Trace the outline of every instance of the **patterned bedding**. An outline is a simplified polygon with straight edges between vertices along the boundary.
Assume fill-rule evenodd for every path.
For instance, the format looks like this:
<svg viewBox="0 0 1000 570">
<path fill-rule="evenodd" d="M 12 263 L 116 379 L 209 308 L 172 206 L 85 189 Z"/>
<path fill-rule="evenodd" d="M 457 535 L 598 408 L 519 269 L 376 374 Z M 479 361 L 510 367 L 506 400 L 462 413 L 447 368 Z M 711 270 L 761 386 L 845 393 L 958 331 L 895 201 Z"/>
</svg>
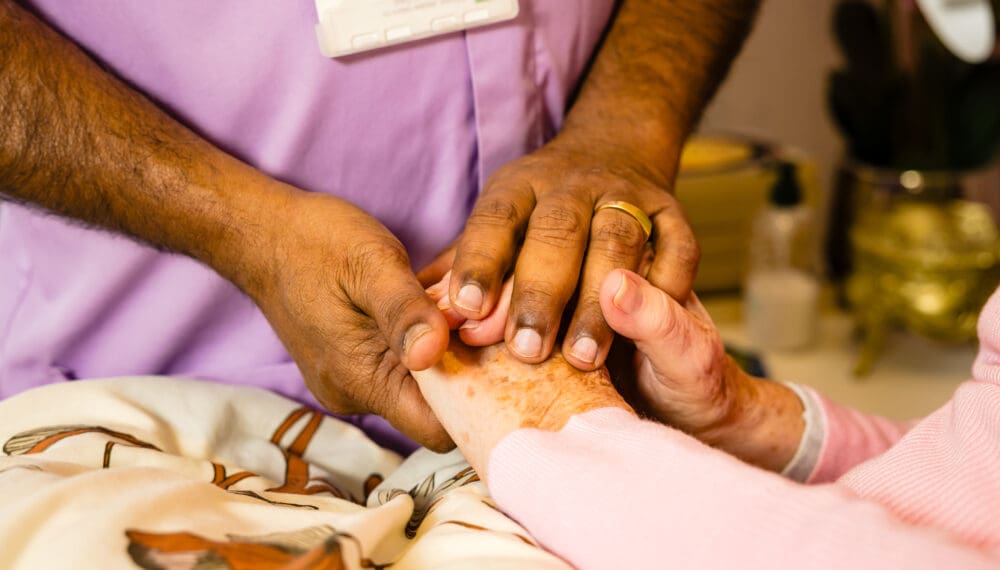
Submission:
<svg viewBox="0 0 1000 570">
<path fill-rule="evenodd" d="M 567 564 L 539 547 L 523 528 L 496 509 L 484 486 L 459 453 L 437 454 L 422 449 L 405 460 L 373 443 L 356 427 L 262 390 L 165 377 L 134 377 L 61 383 L 42 387 L 0 402 L 0 568 L 129 568 L 252 569 L 469 568 L 566 569 Z"/>
</svg>

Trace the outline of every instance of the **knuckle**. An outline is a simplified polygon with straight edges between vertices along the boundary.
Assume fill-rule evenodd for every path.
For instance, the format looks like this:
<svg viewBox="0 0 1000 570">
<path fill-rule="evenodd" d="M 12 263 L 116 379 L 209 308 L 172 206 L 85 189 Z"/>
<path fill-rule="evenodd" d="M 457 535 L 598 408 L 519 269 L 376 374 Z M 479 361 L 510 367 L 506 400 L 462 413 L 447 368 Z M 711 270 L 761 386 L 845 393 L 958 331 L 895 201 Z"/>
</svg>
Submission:
<svg viewBox="0 0 1000 570">
<path fill-rule="evenodd" d="M 380 269 L 386 267 L 404 267 L 409 266 L 409 256 L 401 243 L 394 239 L 380 239 L 360 243 L 351 248 L 351 252 L 347 257 L 346 269 L 347 277 L 359 281 L 358 285 L 362 287 L 373 269 Z"/>
<path fill-rule="evenodd" d="M 577 292 L 576 306 L 573 319 L 574 323 L 590 325 L 597 322 L 604 323 L 603 314 L 600 305 L 600 287 L 586 286 L 588 287 L 581 286 Z"/>
<path fill-rule="evenodd" d="M 550 206 L 532 216 L 529 228 L 529 237 L 549 245 L 565 246 L 579 241 L 582 231 L 586 229 L 587 220 L 575 209 L 559 206 Z"/>
<path fill-rule="evenodd" d="M 379 319 L 384 322 L 392 323 L 393 339 L 399 344 L 414 319 L 411 314 L 422 311 L 426 304 L 425 300 L 421 297 L 406 291 L 387 296 L 378 301 L 375 308 Z"/>
<path fill-rule="evenodd" d="M 637 222 L 624 216 L 607 217 L 599 223 L 595 223 L 592 232 L 592 247 L 610 253 L 632 255 L 643 246 L 646 240 L 642 229 Z"/>
<path fill-rule="evenodd" d="M 562 296 L 557 293 L 551 284 L 537 282 L 533 282 L 524 285 L 518 290 L 516 303 L 517 321 L 518 326 L 535 326 L 542 325 L 548 321 L 550 314 L 561 309 L 563 304 Z"/>
<path fill-rule="evenodd" d="M 478 241 L 474 241 L 468 244 L 464 244 L 455 265 L 465 268 L 474 267 L 491 267 L 499 264 L 507 260 L 507 254 L 502 253 L 501 249 L 493 245 Z"/>
<path fill-rule="evenodd" d="M 699 263 L 701 254 L 700 246 L 694 236 L 685 236 L 677 239 L 672 248 L 674 255 L 679 262 L 688 266 L 695 266 Z"/>
<path fill-rule="evenodd" d="M 520 212 L 516 206 L 511 202 L 507 200 L 498 198 L 485 198 L 477 204 L 470 215 L 467 223 L 470 225 L 478 225 L 490 227 L 508 227 L 515 226 L 522 217 Z"/>
<path fill-rule="evenodd" d="M 529 174 L 533 169 L 535 160 L 533 156 L 529 154 L 513 160 L 503 165 L 499 168 L 487 179 L 486 188 L 489 192 L 521 182 L 525 176 Z"/>
<path fill-rule="evenodd" d="M 519 288 L 518 297 L 522 304 L 533 305 L 542 305 L 547 304 L 554 300 L 556 296 L 553 291 L 553 285 L 541 282 L 530 282 L 524 284 Z"/>
<path fill-rule="evenodd" d="M 576 314 L 572 333 L 566 336 L 573 337 L 584 334 L 593 338 L 600 343 L 609 339 L 611 334 L 610 329 L 604 319 L 599 307 L 581 307 Z"/>
<path fill-rule="evenodd" d="M 588 167 L 574 169 L 570 174 L 570 180 L 581 184 L 590 185 L 599 185 L 606 188 L 608 184 L 617 185 L 623 185 L 622 181 L 616 176 L 614 171 L 606 165 L 600 164 L 593 164 Z"/>
<path fill-rule="evenodd" d="M 430 303 L 422 289 L 407 286 L 387 287 L 385 283 L 406 283 L 401 279 L 409 267 L 409 257 L 404 247 L 393 238 L 362 243 L 354 247 L 348 256 L 339 282 L 354 309 L 373 318 L 380 324 L 391 323 L 394 331 L 413 321 L 406 316 Z"/>
</svg>

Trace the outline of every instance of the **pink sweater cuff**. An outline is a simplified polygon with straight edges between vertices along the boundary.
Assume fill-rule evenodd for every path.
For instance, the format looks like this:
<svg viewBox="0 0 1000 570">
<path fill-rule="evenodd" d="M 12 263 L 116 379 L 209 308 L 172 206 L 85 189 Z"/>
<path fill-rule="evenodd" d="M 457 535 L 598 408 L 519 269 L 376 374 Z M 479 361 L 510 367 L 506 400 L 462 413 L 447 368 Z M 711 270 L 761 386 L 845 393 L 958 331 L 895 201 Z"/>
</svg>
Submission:
<svg viewBox="0 0 1000 570">
<path fill-rule="evenodd" d="M 898 422 L 878 416 L 866 414 L 851 408 L 836 403 L 813 390 L 811 394 L 819 404 L 824 419 L 825 433 L 818 460 L 811 474 L 805 481 L 810 484 L 833 482 L 858 465 L 883 453 L 901 439 L 917 422 Z"/>
</svg>

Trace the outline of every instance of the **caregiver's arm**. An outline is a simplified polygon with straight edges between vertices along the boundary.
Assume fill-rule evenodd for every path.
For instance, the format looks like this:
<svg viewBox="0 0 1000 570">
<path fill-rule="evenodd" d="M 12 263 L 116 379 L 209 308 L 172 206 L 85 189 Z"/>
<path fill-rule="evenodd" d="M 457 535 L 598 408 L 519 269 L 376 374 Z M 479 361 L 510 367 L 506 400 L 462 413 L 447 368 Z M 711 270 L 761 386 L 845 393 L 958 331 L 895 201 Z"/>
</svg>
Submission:
<svg viewBox="0 0 1000 570">
<path fill-rule="evenodd" d="M 258 303 L 299 366 L 311 390 L 324 405 L 343 413 L 377 411 L 411 436 L 441 449 L 448 439 L 424 403 L 407 370 L 428 367 L 443 353 L 447 340 L 447 325 L 411 272 L 403 245 L 373 218 L 343 200 L 304 192 L 268 177 L 214 147 L 92 61 L 86 54 L 11 0 L 0 0 L 0 195 L 91 225 L 129 235 L 161 248 L 187 254 L 208 265 L 248 293 Z"/>
<path fill-rule="evenodd" d="M 650 274 L 652 281 L 678 299 L 687 299 L 700 255 L 696 241 L 672 192 L 681 146 L 749 30 L 758 0 L 624 0 L 559 135 L 539 151 L 508 164 L 492 176 L 476 204 L 458 246 L 450 288 L 452 304 L 467 319 L 482 319 L 497 304 L 506 273 L 514 271 L 514 288 L 510 315 L 504 336 L 513 355 L 526 362 L 541 362 L 553 349 L 563 312 L 574 292 L 580 292 L 562 347 L 563 356 L 577 368 L 590 371 L 603 365 L 613 337 L 600 312 L 596 294 L 604 277 L 614 268 L 636 268 L 643 253 L 644 236 L 637 223 L 622 211 L 604 210 L 594 215 L 595 207 L 614 201 L 627 201 L 646 212 L 654 222 L 653 243 L 656 254 Z"/>
<path fill-rule="evenodd" d="M 438 367 L 414 374 L 426 398 L 466 456 L 487 483 L 499 507 L 523 524 L 542 544 L 582 569 L 664 566 L 687 568 L 811 569 L 896 567 L 915 568 L 995 568 L 1000 559 L 987 546 L 1000 543 L 1000 530 L 991 537 L 992 503 L 975 514 L 981 521 L 948 520 L 954 506 L 938 494 L 937 503 L 915 492 L 905 454 L 897 465 L 873 471 L 861 485 L 803 486 L 749 465 L 663 425 L 642 421 L 618 398 L 602 372 L 579 374 L 558 356 L 536 367 L 527 367 L 498 348 L 470 353 L 456 343 Z M 963 492 L 989 500 L 997 493 L 992 478 L 957 466 L 956 472 L 940 471 L 948 480 L 948 492 Z M 995 447 L 979 449 L 982 458 L 996 468 Z M 943 442 L 963 440 L 962 427 L 942 436 Z M 934 445 L 909 454 L 930 453 L 934 461 Z M 876 489 L 860 496 L 866 482 Z M 897 479 L 904 490 L 893 493 Z M 967 432 L 980 439 L 981 430 Z"/>
</svg>

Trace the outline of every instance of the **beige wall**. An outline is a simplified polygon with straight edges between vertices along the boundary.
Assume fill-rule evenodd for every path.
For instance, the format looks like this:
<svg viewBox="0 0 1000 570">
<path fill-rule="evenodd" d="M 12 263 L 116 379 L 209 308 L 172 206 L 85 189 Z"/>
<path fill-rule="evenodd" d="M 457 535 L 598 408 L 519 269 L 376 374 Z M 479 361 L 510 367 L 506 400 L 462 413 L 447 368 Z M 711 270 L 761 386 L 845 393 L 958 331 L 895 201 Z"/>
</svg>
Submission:
<svg viewBox="0 0 1000 570">
<path fill-rule="evenodd" d="M 767 140 L 794 146 L 803 150 L 818 163 L 821 186 L 829 187 L 830 173 L 841 152 L 841 143 L 826 110 L 825 89 L 828 72 L 838 64 L 839 54 L 835 47 L 831 29 L 831 13 L 835 0 L 764 0 L 757 24 L 720 91 L 706 113 L 701 128 L 707 131 L 732 131 L 757 135 Z"/>
</svg>

